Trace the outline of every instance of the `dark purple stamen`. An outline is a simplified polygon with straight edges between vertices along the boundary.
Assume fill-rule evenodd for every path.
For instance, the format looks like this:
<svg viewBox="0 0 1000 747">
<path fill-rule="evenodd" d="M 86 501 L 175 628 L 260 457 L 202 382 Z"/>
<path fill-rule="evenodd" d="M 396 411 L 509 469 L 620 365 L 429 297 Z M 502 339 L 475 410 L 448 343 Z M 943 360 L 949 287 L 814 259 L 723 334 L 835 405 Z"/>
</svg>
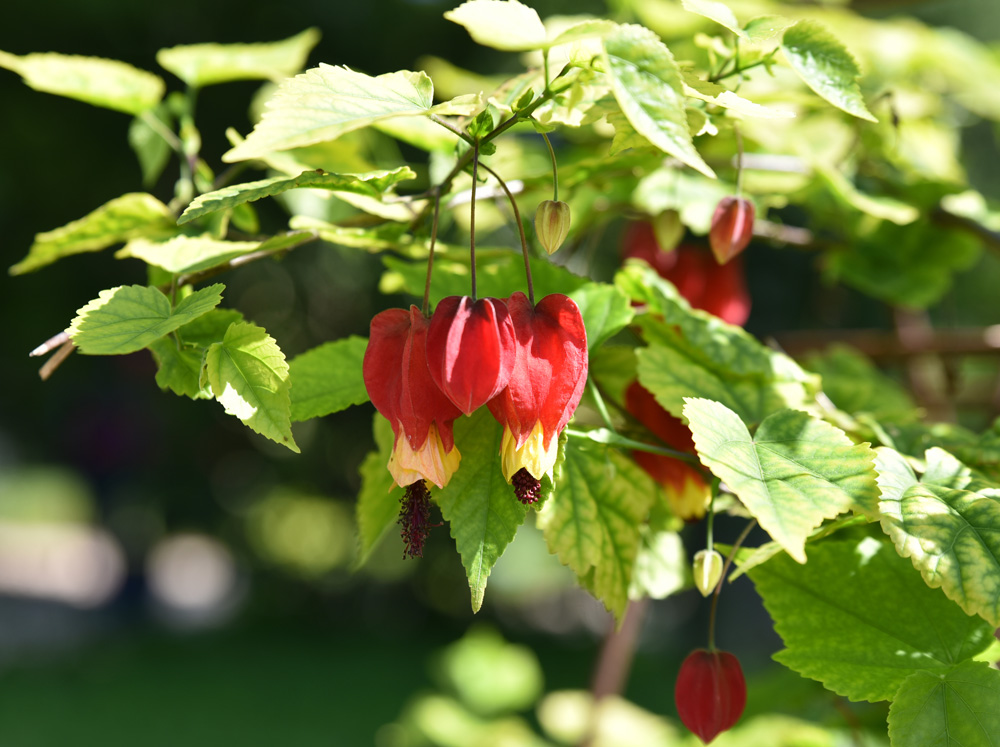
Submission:
<svg viewBox="0 0 1000 747">
<path fill-rule="evenodd" d="M 521 503 L 525 505 L 531 505 L 538 501 L 541 488 L 541 483 L 524 468 L 520 468 L 513 476 L 511 481 L 516 496 Z"/>
<path fill-rule="evenodd" d="M 404 557 L 417 558 L 422 557 L 424 545 L 432 526 L 430 522 L 430 495 L 425 480 L 418 480 L 405 488 L 404 494 L 401 500 L 401 508 L 399 518 L 397 523 L 401 525 L 401 534 L 404 544 Z"/>
</svg>

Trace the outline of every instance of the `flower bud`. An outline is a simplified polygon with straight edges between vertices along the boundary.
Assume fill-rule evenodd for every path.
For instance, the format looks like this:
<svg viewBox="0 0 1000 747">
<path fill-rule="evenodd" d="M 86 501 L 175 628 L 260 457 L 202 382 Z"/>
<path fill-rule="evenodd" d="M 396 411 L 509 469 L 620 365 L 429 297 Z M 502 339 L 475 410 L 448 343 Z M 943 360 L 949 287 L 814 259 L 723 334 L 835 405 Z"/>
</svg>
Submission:
<svg viewBox="0 0 1000 747">
<path fill-rule="evenodd" d="M 560 201 L 544 200 L 539 205 L 536 211 L 534 222 L 536 234 L 541 244 L 549 255 L 553 254 L 561 245 L 567 236 L 571 223 L 570 209 L 567 203 Z"/>
<path fill-rule="evenodd" d="M 677 247 L 685 233 L 685 227 L 681 220 L 680 215 L 676 210 L 665 210 L 657 215 L 652 221 L 653 231 L 658 245 L 664 251 L 670 252 Z"/>
<path fill-rule="evenodd" d="M 715 550 L 702 549 L 695 554 L 693 564 L 693 573 L 695 586 L 704 597 L 709 596 L 716 587 L 722 574 L 724 562 L 722 556 Z"/>
<path fill-rule="evenodd" d="M 723 265 L 740 253 L 747 247 L 752 237 L 755 214 L 754 204 L 745 199 L 728 196 L 719 201 L 713 216 L 709 236 L 709 242 L 718 264 Z"/>
<path fill-rule="evenodd" d="M 746 683 L 738 660 L 732 653 L 700 649 L 689 654 L 682 664 L 676 681 L 674 696 L 679 717 L 686 727 L 700 738 L 704 744 L 710 743 L 718 734 L 731 728 L 738 722 L 746 704 Z"/>
</svg>

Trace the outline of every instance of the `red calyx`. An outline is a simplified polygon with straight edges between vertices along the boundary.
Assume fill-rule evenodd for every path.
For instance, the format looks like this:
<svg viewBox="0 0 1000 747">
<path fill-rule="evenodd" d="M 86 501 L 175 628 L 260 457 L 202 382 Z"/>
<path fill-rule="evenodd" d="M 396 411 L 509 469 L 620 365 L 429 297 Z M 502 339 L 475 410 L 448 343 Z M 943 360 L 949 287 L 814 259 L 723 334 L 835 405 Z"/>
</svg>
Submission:
<svg viewBox="0 0 1000 747">
<path fill-rule="evenodd" d="M 720 265 L 724 265 L 746 248 L 752 238 L 755 210 L 753 203 L 743 198 L 728 196 L 719 201 L 713 216 L 709 236 L 709 242 L 716 259 Z"/>
<path fill-rule="evenodd" d="M 674 694 L 676 707 L 681 720 L 687 728 L 699 737 L 704 744 L 709 744 L 718 734 L 731 728 L 738 722 L 746 704 L 746 683 L 738 660 L 732 653 L 700 649 L 689 654 L 682 664 L 676 681 Z"/>
<path fill-rule="evenodd" d="M 458 409 L 469 415 L 502 391 L 507 384 L 514 364 L 515 353 L 514 330 L 506 305 L 499 299 L 483 298 L 473 302 L 469 296 L 451 296 L 442 300 L 433 314 L 427 334 L 427 355 L 431 375 L 437 385 Z"/>
</svg>

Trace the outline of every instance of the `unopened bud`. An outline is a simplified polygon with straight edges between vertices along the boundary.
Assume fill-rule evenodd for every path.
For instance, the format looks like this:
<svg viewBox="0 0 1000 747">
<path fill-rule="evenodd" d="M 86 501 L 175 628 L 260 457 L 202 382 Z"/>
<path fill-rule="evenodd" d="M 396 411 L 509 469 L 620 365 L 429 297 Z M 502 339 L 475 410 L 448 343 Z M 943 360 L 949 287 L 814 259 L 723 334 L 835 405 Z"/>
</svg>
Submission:
<svg viewBox="0 0 1000 747">
<path fill-rule="evenodd" d="M 722 556 L 717 551 L 704 549 L 697 552 L 694 557 L 693 566 L 693 573 L 695 585 L 702 595 L 706 597 L 710 595 L 716 587 L 722 574 L 724 562 Z"/>
<path fill-rule="evenodd" d="M 677 247 L 684 235 L 685 227 L 681 220 L 679 213 L 675 210 L 665 210 L 657 215 L 652 222 L 653 229 L 657 243 L 662 250 L 668 252 Z"/>
<path fill-rule="evenodd" d="M 722 266 L 745 249 L 752 237 L 755 214 L 754 204 L 745 199 L 728 196 L 719 201 L 713 216 L 709 236 L 709 243 L 717 261 Z"/>
<path fill-rule="evenodd" d="M 561 245 L 567 236 L 571 223 L 570 209 L 567 203 L 561 201 L 545 200 L 540 203 L 537 209 L 534 222 L 536 234 L 541 244 L 549 255 L 553 254 Z"/>
</svg>

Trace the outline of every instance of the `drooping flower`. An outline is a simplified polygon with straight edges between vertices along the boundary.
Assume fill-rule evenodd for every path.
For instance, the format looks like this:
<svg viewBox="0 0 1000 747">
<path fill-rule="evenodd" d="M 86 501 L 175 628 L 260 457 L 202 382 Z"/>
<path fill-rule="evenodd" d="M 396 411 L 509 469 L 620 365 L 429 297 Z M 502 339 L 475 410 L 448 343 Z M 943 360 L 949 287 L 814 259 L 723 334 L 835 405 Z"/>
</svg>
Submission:
<svg viewBox="0 0 1000 747">
<path fill-rule="evenodd" d="M 534 221 L 535 231 L 541 245 L 549 255 L 557 251 L 564 241 L 570 229 L 571 217 L 569 205 L 562 201 L 544 200 L 537 207 Z"/>
<path fill-rule="evenodd" d="M 746 682 L 738 660 L 733 654 L 724 651 L 699 649 L 688 655 L 682 664 L 675 685 L 675 703 L 682 722 L 706 744 L 710 743 L 718 734 L 731 728 L 737 723 L 745 707 L 746 699 Z"/>
<path fill-rule="evenodd" d="M 650 223 L 637 223 L 632 225 L 626 233 L 623 244 L 623 257 L 643 259 L 662 277 L 674 284 L 680 294 L 695 308 L 706 311 L 733 325 L 743 325 L 750 315 L 751 299 L 746 284 L 744 267 L 741 256 L 720 266 L 706 248 L 684 242 L 670 251 L 664 251 L 660 246 Z"/>
<path fill-rule="evenodd" d="M 706 513 L 711 497 L 711 490 L 699 471 L 685 461 L 664 455 L 634 450 L 632 457 L 663 489 L 672 512 L 680 518 L 689 521 L 700 519 Z M 690 429 L 682 421 L 665 410 L 650 392 L 635 381 L 625 391 L 625 408 L 647 428 L 667 445 L 678 451 L 696 454 Z"/>
<path fill-rule="evenodd" d="M 516 344 L 514 367 L 508 383 L 502 392 L 487 404 L 491 412 L 504 428 L 501 447 L 502 470 L 507 481 L 514 484 L 517 497 L 527 504 L 537 500 L 539 482 L 546 473 L 551 474 L 557 456 L 558 436 L 575 412 L 586 383 L 588 364 L 586 333 L 578 307 L 572 299 L 559 294 L 548 295 L 534 307 L 523 293 L 517 292 L 506 302 L 513 322 Z"/>
<path fill-rule="evenodd" d="M 718 264 L 724 265 L 745 249 L 752 238 L 755 215 L 755 207 L 748 199 L 728 196 L 721 199 L 714 212 L 709 233 L 709 242 Z"/>
<path fill-rule="evenodd" d="M 443 488 L 458 467 L 460 455 L 454 443 L 452 422 L 462 413 L 435 384 L 427 364 L 426 338 L 429 322 L 415 305 L 408 310 L 392 309 L 381 312 L 372 319 L 369 340 L 363 363 L 363 376 L 369 397 L 378 411 L 389 420 L 394 432 L 394 446 L 388 467 L 396 483 L 404 488 L 424 478 Z"/>
<path fill-rule="evenodd" d="M 501 392 L 507 384 L 514 364 L 515 350 L 513 326 L 506 306 L 503 301 L 493 298 L 482 298 L 473 302 L 469 296 L 450 296 L 439 303 L 431 319 L 427 335 L 427 354 L 430 373 L 437 386 L 467 416 Z"/>
</svg>

